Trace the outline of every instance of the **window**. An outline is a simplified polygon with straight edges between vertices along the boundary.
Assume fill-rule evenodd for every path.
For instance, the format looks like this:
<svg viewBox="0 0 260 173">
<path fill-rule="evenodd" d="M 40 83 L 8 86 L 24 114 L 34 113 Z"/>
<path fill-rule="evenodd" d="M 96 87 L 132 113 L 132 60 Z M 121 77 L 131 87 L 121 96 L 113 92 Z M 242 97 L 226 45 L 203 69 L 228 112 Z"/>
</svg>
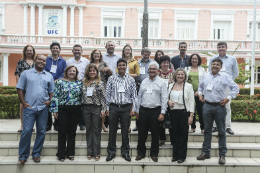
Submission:
<svg viewBox="0 0 260 173">
<path fill-rule="evenodd" d="M 0 33 L 3 34 L 2 27 L 2 14 L 0 14 Z"/>
<path fill-rule="evenodd" d="M 227 21 L 214 21 L 213 24 L 213 39 L 220 40 L 229 40 L 231 39 L 230 35 L 231 37 L 231 22 Z"/>
<path fill-rule="evenodd" d="M 179 39 L 195 39 L 195 21 L 189 20 L 178 20 L 177 23 L 177 34 L 176 38 Z"/>
<path fill-rule="evenodd" d="M 149 39 L 160 38 L 158 37 L 159 33 L 159 20 L 149 20 L 148 27 L 148 35 L 149 33 L 148 37 Z M 142 24 L 143 26 L 143 21 L 142 20 L 140 21 L 141 25 L 141 36 L 143 31 Z"/>
<path fill-rule="evenodd" d="M 260 23 L 256 23 L 256 38 L 255 36 L 256 40 L 260 40 Z M 249 37 L 251 41 L 253 38 L 253 23 L 249 23 Z"/>
<path fill-rule="evenodd" d="M 104 37 L 122 37 L 122 19 L 104 19 Z"/>
</svg>

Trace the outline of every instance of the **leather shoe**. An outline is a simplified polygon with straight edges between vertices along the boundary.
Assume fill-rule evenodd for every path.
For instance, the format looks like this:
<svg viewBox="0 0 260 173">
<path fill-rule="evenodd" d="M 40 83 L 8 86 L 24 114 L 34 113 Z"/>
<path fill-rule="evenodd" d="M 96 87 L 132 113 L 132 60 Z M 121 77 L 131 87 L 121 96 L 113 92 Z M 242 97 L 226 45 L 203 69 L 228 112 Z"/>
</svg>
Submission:
<svg viewBox="0 0 260 173">
<path fill-rule="evenodd" d="M 171 160 L 173 162 L 177 161 L 178 159 L 173 157 Z"/>
<path fill-rule="evenodd" d="M 178 162 L 178 163 L 182 163 L 186 160 L 183 160 L 179 159 Z"/>
<path fill-rule="evenodd" d="M 203 152 L 201 155 L 197 157 L 197 160 L 201 160 L 210 159 L 210 155 L 205 155 Z"/>
<path fill-rule="evenodd" d="M 113 154 L 109 154 L 106 159 L 106 161 L 111 161 L 114 157 L 115 159 L 115 154 L 111 155 Z"/>
<path fill-rule="evenodd" d="M 226 131 L 228 134 L 233 135 L 234 135 L 234 132 L 229 128 L 227 128 Z"/>
<path fill-rule="evenodd" d="M 33 157 L 33 161 L 36 163 L 39 163 L 41 159 L 40 157 Z"/>
<path fill-rule="evenodd" d="M 158 157 L 152 157 L 152 159 L 154 162 L 158 162 Z"/>
<path fill-rule="evenodd" d="M 130 162 L 131 160 L 131 159 L 128 153 L 124 155 L 121 156 L 125 159 L 125 160 Z"/>
<path fill-rule="evenodd" d="M 137 126 L 133 128 L 132 131 L 138 131 L 138 127 Z"/>
<path fill-rule="evenodd" d="M 138 161 L 143 159 L 143 157 L 141 156 L 136 156 L 135 160 Z"/>
<path fill-rule="evenodd" d="M 80 129 L 81 131 L 85 130 L 85 126 L 80 126 Z"/>
<path fill-rule="evenodd" d="M 57 131 L 58 131 L 58 126 L 54 126 L 54 130 Z"/>
<path fill-rule="evenodd" d="M 118 124 L 118 129 L 121 129 L 121 124 Z"/>
<path fill-rule="evenodd" d="M 217 127 L 213 127 L 212 129 L 212 133 L 217 132 L 218 131 Z"/>
<path fill-rule="evenodd" d="M 51 130 L 51 126 L 48 126 L 47 124 L 46 131 L 50 131 Z"/>
<path fill-rule="evenodd" d="M 226 163 L 225 158 L 225 156 L 220 156 L 219 160 L 219 164 L 225 164 Z"/>
<path fill-rule="evenodd" d="M 26 161 L 27 160 L 18 160 L 17 165 L 24 165 Z"/>
</svg>

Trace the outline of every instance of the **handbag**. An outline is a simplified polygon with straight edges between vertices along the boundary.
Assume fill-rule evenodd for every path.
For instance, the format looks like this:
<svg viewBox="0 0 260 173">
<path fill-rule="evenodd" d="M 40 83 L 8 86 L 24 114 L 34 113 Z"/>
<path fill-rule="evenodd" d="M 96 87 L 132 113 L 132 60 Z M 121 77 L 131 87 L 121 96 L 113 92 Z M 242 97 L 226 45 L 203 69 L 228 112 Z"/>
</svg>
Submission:
<svg viewBox="0 0 260 173">
<path fill-rule="evenodd" d="M 160 124 L 161 127 L 170 129 L 171 127 L 172 129 L 171 121 L 169 113 L 169 107 L 168 105 L 167 110 L 165 114 L 164 119 Z M 170 95 L 173 88 L 175 84 L 174 83 L 170 91 L 168 98 L 169 101 L 170 99 Z"/>
</svg>

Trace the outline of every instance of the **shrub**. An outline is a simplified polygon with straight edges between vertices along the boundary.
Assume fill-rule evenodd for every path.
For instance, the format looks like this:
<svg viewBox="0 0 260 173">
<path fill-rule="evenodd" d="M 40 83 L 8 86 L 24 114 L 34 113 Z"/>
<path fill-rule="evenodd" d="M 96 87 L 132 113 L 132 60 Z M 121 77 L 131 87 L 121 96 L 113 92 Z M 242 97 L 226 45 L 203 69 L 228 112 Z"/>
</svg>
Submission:
<svg viewBox="0 0 260 173">
<path fill-rule="evenodd" d="M 233 100 L 260 100 L 260 94 L 252 95 L 253 96 L 249 95 L 242 95 L 238 94 L 236 98 Z"/>
<path fill-rule="evenodd" d="M 231 118 L 232 116 L 232 121 L 236 121 L 243 122 L 248 121 L 255 122 L 259 122 L 260 120 L 260 110 L 259 112 L 260 105 L 260 101 L 258 100 L 232 100 L 231 103 L 231 109 L 232 113 Z"/>
<path fill-rule="evenodd" d="M 250 88 L 240 88 L 239 94 L 244 95 L 250 95 Z M 260 89 L 256 89 L 255 87 L 254 92 L 255 96 L 256 94 L 260 94 Z"/>
<path fill-rule="evenodd" d="M 19 118 L 19 112 L 20 108 L 19 104 L 20 104 L 18 96 L 18 94 L 11 94 L 13 95 L 5 94 L 0 94 L 0 118 L 5 119 L 10 119 Z"/>
</svg>

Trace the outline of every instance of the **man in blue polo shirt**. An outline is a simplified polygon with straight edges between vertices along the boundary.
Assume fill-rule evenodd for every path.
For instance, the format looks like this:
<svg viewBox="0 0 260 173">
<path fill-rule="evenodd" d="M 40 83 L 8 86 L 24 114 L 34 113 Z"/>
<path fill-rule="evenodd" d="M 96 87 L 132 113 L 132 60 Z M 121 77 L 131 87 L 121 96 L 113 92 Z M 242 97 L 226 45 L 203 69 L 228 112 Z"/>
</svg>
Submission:
<svg viewBox="0 0 260 173">
<path fill-rule="evenodd" d="M 54 81 L 58 79 L 63 78 L 65 69 L 66 69 L 66 61 L 59 56 L 60 50 L 61 50 L 60 45 L 59 43 L 55 42 L 50 45 L 50 49 L 52 53 L 52 56 L 48 57 L 46 60 L 46 65 L 44 69 L 45 69 L 45 71 L 49 72 L 52 74 Z M 48 112 L 48 116 L 47 131 L 51 130 L 52 124 L 52 117 L 50 112 Z M 54 130 L 58 131 L 58 119 L 55 119 L 53 124 L 54 126 Z"/>
<path fill-rule="evenodd" d="M 48 112 L 52 97 L 54 88 L 54 81 L 52 75 L 44 70 L 44 67 L 46 63 L 46 57 L 42 55 L 38 55 L 35 59 L 35 68 L 29 70 L 25 70 L 21 75 L 18 83 L 16 87 L 18 92 L 18 94 L 20 101 L 23 106 L 23 132 L 22 130 L 19 146 L 19 156 L 18 165 L 24 165 L 30 153 L 30 149 L 31 139 L 33 127 L 36 120 L 36 125 L 37 133 L 32 153 L 32 155 L 34 162 L 39 163 L 40 161 L 41 152 L 45 137 L 47 120 L 48 120 L 47 113 Z"/>
</svg>

